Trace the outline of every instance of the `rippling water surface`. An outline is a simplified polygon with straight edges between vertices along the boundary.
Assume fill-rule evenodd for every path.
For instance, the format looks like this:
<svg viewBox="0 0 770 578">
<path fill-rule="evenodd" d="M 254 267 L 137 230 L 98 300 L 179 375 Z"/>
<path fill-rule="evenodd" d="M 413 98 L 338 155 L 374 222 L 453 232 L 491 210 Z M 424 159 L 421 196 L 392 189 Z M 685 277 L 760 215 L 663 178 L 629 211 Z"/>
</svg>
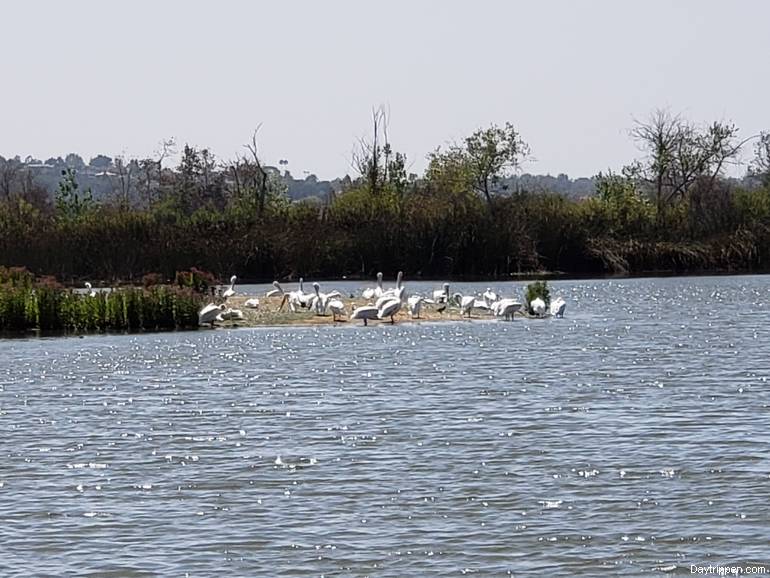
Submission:
<svg viewBox="0 0 770 578">
<path fill-rule="evenodd" d="M 555 282 L 553 291 L 569 301 L 564 319 L 427 323 L 409 325 L 272 328 L 0 341 L 0 428 L 3 462 L 0 471 L 0 575 L 203 576 L 628 575 L 689 574 L 689 564 L 770 562 L 770 342 L 770 277 L 705 277 Z M 521 291 L 522 283 L 497 285 L 500 292 Z"/>
</svg>

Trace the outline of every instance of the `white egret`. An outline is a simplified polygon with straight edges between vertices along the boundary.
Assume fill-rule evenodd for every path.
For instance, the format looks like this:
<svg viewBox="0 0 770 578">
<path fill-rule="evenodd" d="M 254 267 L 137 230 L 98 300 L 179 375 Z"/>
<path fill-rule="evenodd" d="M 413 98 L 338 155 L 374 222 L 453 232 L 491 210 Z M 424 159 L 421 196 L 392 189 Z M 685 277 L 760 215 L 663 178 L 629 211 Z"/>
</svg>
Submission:
<svg viewBox="0 0 770 578">
<path fill-rule="evenodd" d="M 90 297 L 95 297 L 96 295 L 96 291 L 92 289 L 92 286 L 90 282 L 85 282 L 85 286 L 87 291 L 87 295 Z"/>
</svg>

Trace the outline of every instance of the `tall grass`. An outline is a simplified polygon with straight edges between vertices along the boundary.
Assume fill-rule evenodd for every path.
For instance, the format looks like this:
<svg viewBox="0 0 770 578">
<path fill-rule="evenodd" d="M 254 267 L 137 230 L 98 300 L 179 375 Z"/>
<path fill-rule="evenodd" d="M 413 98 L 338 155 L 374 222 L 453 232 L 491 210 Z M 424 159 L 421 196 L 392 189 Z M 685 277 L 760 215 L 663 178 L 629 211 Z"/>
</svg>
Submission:
<svg viewBox="0 0 770 578">
<path fill-rule="evenodd" d="M 147 288 L 122 288 L 107 292 L 99 292 L 94 296 L 66 289 L 51 279 L 36 280 L 30 275 L 25 276 L 18 271 L 0 268 L 0 331 L 55 330 L 70 332 L 177 329 L 197 327 L 197 313 L 202 304 L 203 296 L 191 289 L 172 286 L 158 285 Z"/>
</svg>

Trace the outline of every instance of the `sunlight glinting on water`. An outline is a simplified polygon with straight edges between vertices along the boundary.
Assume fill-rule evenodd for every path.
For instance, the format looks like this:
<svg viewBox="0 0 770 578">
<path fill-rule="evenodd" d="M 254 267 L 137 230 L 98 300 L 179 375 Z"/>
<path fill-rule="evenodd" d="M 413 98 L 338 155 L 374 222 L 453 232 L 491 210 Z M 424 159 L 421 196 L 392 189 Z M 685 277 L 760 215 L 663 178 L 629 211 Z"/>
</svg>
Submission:
<svg viewBox="0 0 770 578">
<path fill-rule="evenodd" d="M 567 299 L 565 319 L 497 321 L 480 315 L 476 320 L 396 325 L 293 327 L 0 341 L 0 420 L 4 463 L 0 473 L 0 575 L 48 575 L 363 575 L 542 575 L 557 571 L 574 575 L 632 575 L 681 572 L 691 564 L 764 561 L 770 515 L 769 363 L 770 277 L 751 276 L 554 282 L 553 291 Z M 484 291 L 486 284 L 459 284 L 460 290 Z M 516 283 L 494 287 L 508 295 Z M 426 290 L 438 283 L 410 284 Z"/>
</svg>

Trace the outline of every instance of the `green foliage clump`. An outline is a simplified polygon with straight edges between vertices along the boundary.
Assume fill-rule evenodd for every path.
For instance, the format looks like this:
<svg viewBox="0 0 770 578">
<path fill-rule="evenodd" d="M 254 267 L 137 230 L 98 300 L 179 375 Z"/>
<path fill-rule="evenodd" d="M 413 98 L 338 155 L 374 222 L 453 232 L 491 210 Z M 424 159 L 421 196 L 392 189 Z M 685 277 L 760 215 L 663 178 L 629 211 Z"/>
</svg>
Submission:
<svg viewBox="0 0 770 578">
<path fill-rule="evenodd" d="M 208 272 L 193 267 L 189 270 L 185 271 L 177 271 L 175 277 L 175 281 L 178 286 L 182 288 L 188 288 L 200 293 L 206 294 L 211 286 L 216 285 L 216 279 L 214 275 Z"/>
<path fill-rule="evenodd" d="M 66 289 L 50 278 L 44 278 L 26 286 L 14 285 L 8 282 L 0 283 L 0 331 L 53 330 L 77 333 L 108 330 L 125 331 L 191 328 L 197 327 L 197 313 L 203 303 L 203 297 L 192 289 L 161 285 L 145 288 L 124 288 L 99 292 L 94 296 Z M 1 275 L 7 271 L 0 271 Z"/>
<path fill-rule="evenodd" d="M 550 290 L 547 281 L 536 281 L 529 284 L 528 283 L 525 294 L 525 301 L 527 309 L 530 314 L 534 313 L 531 308 L 530 305 L 534 299 L 539 298 L 543 300 L 547 309 L 550 305 Z"/>
</svg>

